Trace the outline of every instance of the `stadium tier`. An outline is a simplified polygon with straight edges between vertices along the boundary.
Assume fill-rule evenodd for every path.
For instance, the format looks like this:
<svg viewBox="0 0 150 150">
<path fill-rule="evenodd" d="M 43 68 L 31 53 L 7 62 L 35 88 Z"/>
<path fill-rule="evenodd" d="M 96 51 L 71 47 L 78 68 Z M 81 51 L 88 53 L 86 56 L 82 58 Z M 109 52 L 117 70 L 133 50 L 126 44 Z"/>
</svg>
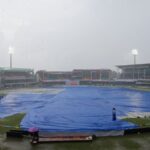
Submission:
<svg viewBox="0 0 150 150">
<path fill-rule="evenodd" d="M 27 86 L 35 83 L 36 80 L 35 79 L 34 73 L 33 69 L 17 68 L 2 68 L 1 66 L 0 71 L 0 87 L 13 87 L 18 86 L 16 87 L 21 86 Z"/>
<path fill-rule="evenodd" d="M 54 84 L 52 83 L 58 84 L 56 83 L 63 84 L 67 84 L 68 86 L 69 82 L 71 84 L 79 84 L 79 81 L 90 81 L 111 80 L 112 78 L 112 76 L 113 72 L 111 70 L 107 69 L 88 69 L 90 70 L 84 69 L 74 69 L 76 70 L 66 72 L 60 71 L 38 71 L 36 74 L 37 80 L 46 84 Z M 70 80 L 74 82 L 70 82 L 67 80 Z"/>
<path fill-rule="evenodd" d="M 116 66 L 120 69 L 121 69 L 120 79 L 126 79 L 141 80 L 150 80 L 150 63 L 146 63 L 148 64 L 143 64 L 127 65 L 122 65 Z"/>
</svg>

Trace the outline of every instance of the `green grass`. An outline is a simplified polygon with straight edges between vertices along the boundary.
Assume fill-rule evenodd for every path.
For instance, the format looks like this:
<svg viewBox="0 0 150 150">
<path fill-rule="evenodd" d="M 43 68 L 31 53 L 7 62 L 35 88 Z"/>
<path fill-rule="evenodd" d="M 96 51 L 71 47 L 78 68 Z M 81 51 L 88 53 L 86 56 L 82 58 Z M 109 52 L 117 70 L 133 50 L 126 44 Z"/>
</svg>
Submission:
<svg viewBox="0 0 150 150">
<path fill-rule="evenodd" d="M 25 115 L 25 113 L 17 113 L 19 114 L 15 114 L 11 116 L 10 116 L 0 119 L 0 133 L 4 133 L 11 129 L 19 129 L 17 130 L 21 129 L 19 127 L 21 121 Z"/>
<path fill-rule="evenodd" d="M 141 127 L 150 127 L 150 118 L 141 118 L 137 117 L 139 118 L 126 118 L 122 120 L 124 120 L 138 125 Z"/>
<path fill-rule="evenodd" d="M 121 140 L 119 138 L 118 142 L 119 140 L 119 145 L 120 145 L 124 148 L 126 149 L 137 150 L 141 148 L 142 146 L 136 141 L 135 141 L 132 139 L 128 137 L 127 139 L 127 137 Z"/>
<path fill-rule="evenodd" d="M 139 135 L 122 136 L 118 137 L 104 137 L 98 138 L 92 142 L 81 142 L 73 143 L 75 142 L 57 143 L 50 143 L 40 144 L 33 146 L 30 144 L 30 140 L 28 138 L 20 139 L 5 139 L 0 138 L 0 149 L 13 150 L 29 150 L 27 149 L 34 150 L 149 150 L 150 144 L 150 134 L 141 134 Z"/>
</svg>

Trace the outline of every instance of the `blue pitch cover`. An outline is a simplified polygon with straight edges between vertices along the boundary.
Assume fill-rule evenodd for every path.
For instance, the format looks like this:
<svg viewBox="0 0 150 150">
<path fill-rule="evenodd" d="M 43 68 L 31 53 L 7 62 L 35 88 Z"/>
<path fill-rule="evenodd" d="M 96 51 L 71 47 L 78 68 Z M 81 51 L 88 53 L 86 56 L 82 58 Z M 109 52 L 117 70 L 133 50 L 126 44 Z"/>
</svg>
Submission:
<svg viewBox="0 0 150 150">
<path fill-rule="evenodd" d="M 136 127 L 136 125 L 117 119 L 121 116 L 126 116 L 130 112 L 150 112 L 150 103 L 149 99 L 150 95 L 150 92 L 132 90 L 124 88 L 98 87 L 93 87 L 79 86 L 77 87 L 63 87 L 63 91 L 57 94 L 45 93 L 12 93 L 1 99 L 0 104 L 0 117 L 8 116 L 9 115 L 20 112 L 25 112 L 27 113 L 20 125 L 23 129 L 27 129 L 31 127 L 36 127 L 42 130 L 54 132 L 59 132 L 86 131 L 109 130 L 118 130 L 134 128 Z M 115 121 L 112 120 L 112 110 L 114 107 L 116 110 L 117 120 Z"/>
</svg>

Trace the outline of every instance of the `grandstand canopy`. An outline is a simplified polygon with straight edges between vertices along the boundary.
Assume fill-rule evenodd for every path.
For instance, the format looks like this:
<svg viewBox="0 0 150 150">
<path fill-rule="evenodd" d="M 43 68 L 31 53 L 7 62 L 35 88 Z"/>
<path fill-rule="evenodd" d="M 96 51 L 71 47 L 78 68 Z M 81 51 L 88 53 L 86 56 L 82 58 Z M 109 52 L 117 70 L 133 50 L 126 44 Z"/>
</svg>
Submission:
<svg viewBox="0 0 150 150">
<path fill-rule="evenodd" d="M 0 67 L 0 72 L 33 72 L 33 69 L 25 68 L 14 68 L 4 67 Z"/>
<path fill-rule="evenodd" d="M 134 67 L 139 68 L 143 68 L 141 69 L 146 68 L 150 68 L 150 63 L 145 63 L 147 64 L 139 64 L 125 65 L 118 65 L 116 66 L 121 69 L 132 68 L 136 68 Z"/>
</svg>

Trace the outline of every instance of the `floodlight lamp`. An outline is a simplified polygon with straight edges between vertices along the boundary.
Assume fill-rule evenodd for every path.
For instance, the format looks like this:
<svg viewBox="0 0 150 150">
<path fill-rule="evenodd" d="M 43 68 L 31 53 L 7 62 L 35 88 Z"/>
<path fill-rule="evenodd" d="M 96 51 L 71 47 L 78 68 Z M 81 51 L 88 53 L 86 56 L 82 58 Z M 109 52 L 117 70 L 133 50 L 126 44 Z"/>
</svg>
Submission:
<svg viewBox="0 0 150 150">
<path fill-rule="evenodd" d="M 132 51 L 132 55 L 138 55 L 138 50 L 137 49 L 133 49 Z"/>
<path fill-rule="evenodd" d="M 14 48 L 10 46 L 9 49 L 8 53 L 10 54 L 14 54 Z"/>
</svg>

